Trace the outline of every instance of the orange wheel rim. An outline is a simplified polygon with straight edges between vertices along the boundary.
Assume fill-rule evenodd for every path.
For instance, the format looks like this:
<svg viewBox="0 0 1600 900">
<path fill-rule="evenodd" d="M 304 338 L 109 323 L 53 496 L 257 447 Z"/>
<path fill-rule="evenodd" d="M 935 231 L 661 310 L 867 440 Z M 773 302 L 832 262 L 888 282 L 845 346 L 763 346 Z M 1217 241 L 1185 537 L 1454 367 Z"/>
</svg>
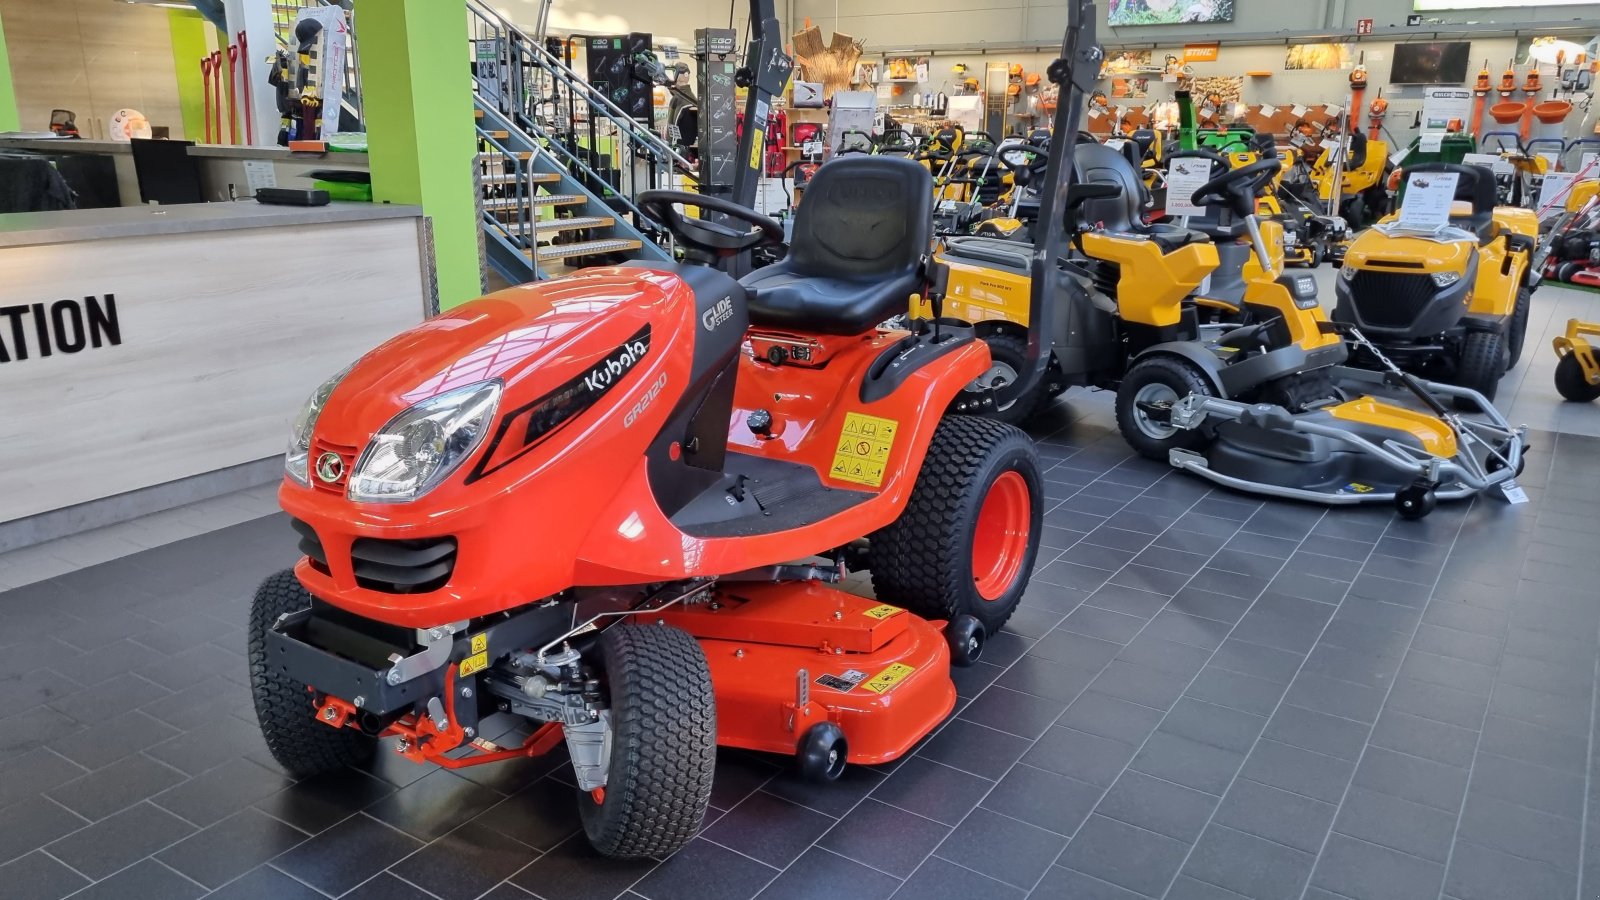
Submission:
<svg viewBox="0 0 1600 900">
<path fill-rule="evenodd" d="M 1031 524 L 1030 490 L 1024 478 L 1017 471 L 1008 471 L 1001 474 L 991 486 L 979 512 L 973 537 L 972 566 L 976 590 L 985 601 L 997 601 L 1015 585 L 1021 571 L 1029 543 Z"/>
</svg>

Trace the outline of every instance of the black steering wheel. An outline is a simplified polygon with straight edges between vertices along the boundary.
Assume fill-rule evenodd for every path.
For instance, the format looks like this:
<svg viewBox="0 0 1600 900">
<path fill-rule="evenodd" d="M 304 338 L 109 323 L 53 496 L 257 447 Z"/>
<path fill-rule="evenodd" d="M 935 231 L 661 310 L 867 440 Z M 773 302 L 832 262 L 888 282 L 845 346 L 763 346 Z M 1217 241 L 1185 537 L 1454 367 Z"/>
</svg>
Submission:
<svg viewBox="0 0 1600 900">
<path fill-rule="evenodd" d="M 1282 161 L 1277 159 L 1263 159 L 1245 166 L 1227 171 L 1202 185 L 1192 196 L 1191 202 L 1197 206 L 1225 205 L 1240 217 L 1247 216 L 1254 212 L 1256 195 L 1282 170 Z"/>
<path fill-rule="evenodd" d="M 647 190 L 637 195 L 636 202 L 644 213 L 659 222 L 679 241 L 689 248 L 717 257 L 726 257 L 757 247 L 783 244 L 785 239 L 783 226 L 774 219 L 726 199 L 686 191 L 664 190 Z M 678 206 L 696 206 L 703 212 L 720 213 L 753 226 L 744 232 L 704 218 L 690 218 L 679 211 Z"/>
</svg>

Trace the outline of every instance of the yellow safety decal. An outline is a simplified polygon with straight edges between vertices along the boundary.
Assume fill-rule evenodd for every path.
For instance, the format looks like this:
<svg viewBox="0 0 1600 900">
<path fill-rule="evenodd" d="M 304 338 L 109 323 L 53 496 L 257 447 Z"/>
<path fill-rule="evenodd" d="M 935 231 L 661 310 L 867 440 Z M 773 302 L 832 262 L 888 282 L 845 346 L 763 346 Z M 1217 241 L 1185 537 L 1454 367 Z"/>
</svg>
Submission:
<svg viewBox="0 0 1600 900">
<path fill-rule="evenodd" d="M 485 652 L 488 646 L 487 636 L 486 632 L 476 635 L 471 638 L 471 649 L 472 653 L 477 654 Z"/>
<path fill-rule="evenodd" d="M 915 672 L 915 668 L 901 663 L 894 663 L 883 670 L 862 685 L 864 689 L 880 695 L 888 692 L 893 689 L 896 685 Z"/>
<path fill-rule="evenodd" d="M 881 486 L 898 427 L 898 421 L 852 412 L 847 414 L 836 449 L 830 473 L 833 478 L 875 487 Z"/>
<path fill-rule="evenodd" d="M 461 661 L 459 668 L 459 677 L 468 677 L 488 667 L 488 656 L 486 652 L 479 652 Z"/>
<path fill-rule="evenodd" d="M 866 610 L 862 613 L 869 617 L 880 620 L 886 619 L 904 611 L 903 609 L 895 606 L 884 604 Z"/>
<path fill-rule="evenodd" d="M 756 129 L 753 133 L 749 168 L 758 170 L 761 168 L 762 156 L 764 149 L 764 129 Z"/>
</svg>

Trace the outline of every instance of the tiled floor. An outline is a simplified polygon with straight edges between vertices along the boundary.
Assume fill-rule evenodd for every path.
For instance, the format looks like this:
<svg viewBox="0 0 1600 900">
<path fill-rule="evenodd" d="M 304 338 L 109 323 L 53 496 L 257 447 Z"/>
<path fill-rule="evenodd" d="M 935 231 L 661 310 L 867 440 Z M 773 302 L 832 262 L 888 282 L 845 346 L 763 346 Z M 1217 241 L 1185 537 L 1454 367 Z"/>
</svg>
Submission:
<svg viewBox="0 0 1600 900">
<path fill-rule="evenodd" d="M 705 833 L 666 863 L 624 864 L 594 859 L 578 834 L 568 770 L 549 760 L 454 774 L 381 756 L 372 769 L 295 785 L 270 760 L 252 721 L 242 648 L 247 597 L 260 577 L 293 561 L 294 538 L 280 515 L 252 519 L 0 593 L 0 897 L 28 898 L 407 898 L 742 900 L 746 898 L 1238 898 L 1326 900 L 1586 900 L 1600 893 L 1600 755 L 1594 746 L 1600 575 L 1600 438 L 1536 431 L 1524 507 L 1489 498 L 1444 506 L 1423 522 L 1398 521 L 1387 508 L 1326 510 L 1211 491 L 1200 481 L 1133 458 L 1112 429 L 1104 397 L 1073 394 L 1040 430 L 1049 479 L 1046 547 L 1022 608 L 976 668 L 958 671 L 959 713 L 905 760 L 821 788 L 800 783 L 779 758 L 723 753 Z M 260 491 L 237 514 L 266 505 Z"/>
</svg>

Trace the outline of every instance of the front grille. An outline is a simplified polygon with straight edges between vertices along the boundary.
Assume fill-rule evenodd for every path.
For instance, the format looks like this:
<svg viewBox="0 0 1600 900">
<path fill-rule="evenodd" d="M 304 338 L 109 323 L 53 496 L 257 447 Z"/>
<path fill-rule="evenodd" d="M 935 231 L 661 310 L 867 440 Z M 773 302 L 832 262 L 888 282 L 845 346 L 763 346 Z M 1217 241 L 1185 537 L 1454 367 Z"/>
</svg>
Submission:
<svg viewBox="0 0 1600 900">
<path fill-rule="evenodd" d="M 327 493 L 344 494 L 350 473 L 355 464 L 358 448 L 335 444 L 316 438 L 312 443 L 308 460 L 308 477 L 314 487 Z M 340 460 L 337 477 L 330 481 L 323 478 L 319 463 L 329 453 L 336 455 Z"/>
<path fill-rule="evenodd" d="M 297 546 L 298 551 L 307 557 L 315 570 L 327 575 L 329 571 L 326 551 L 319 537 L 311 525 L 299 519 L 291 519 L 291 527 L 301 536 Z"/>
<path fill-rule="evenodd" d="M 1411 325 L 1427 308 L 1439 291 L 1427 274 L 1405 274 L 1359 270 L 1349 285 L 1349 294 L 1360 324 L 1384 328 L 1405 328 Z"/>
<path fill-rule="evenodd" d="M 367 589 L 396 594 L 422 593 L 438 589 L 447 583 L 452 574 L 457 552 L 457 540 L 453 537 L 392 540 L 367 538 L 357 539 L 351 549 L 354 572 L 358 585 Z"/>
</svg>

